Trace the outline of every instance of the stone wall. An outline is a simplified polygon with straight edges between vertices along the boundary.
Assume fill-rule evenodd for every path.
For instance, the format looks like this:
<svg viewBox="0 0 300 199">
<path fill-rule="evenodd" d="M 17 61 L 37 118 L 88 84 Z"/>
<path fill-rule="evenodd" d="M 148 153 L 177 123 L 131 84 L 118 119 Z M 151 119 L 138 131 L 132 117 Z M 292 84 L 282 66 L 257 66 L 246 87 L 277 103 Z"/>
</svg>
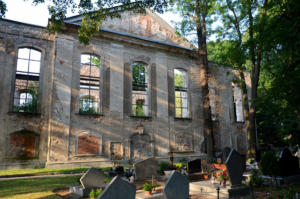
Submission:
<svg viewBox="0 0 300 199">
<path fill-rule="evenodd" d="M 0 168 L 7 168 L 11 165 L 33 165 L 37 163 L 51 167 L 84 167 L 94 165 L 106 165 L 115 162 L 128 163 L 128 160 L 135 161 L 151 156 L 155 156 L 159 158 L 167 158 L 171 150 L 176 158 L 185 157 L 190 158 L 204 156 L 204 145 L 200 77 L 200 71 L 195 58 L 190 50 L 128 36 L 103 31 L 96 35 L 87 46 L 80 44 L 76 35 L 77 25 L 68 25 L 64 33 L 54 35 L 50 34 L 43 28 L 1 20 L 0 39 L 0 95 L 1 99 L 0 108 L 0 135 L 6 139 L 0 139 Z M 246 146 L 246 138 L 244 124 L 235 122 L 233 116 L 232 90 L 231 82 L 234 77 L 235 72 L 232 68 L 210 64 L 211 73 L 210 87 L 214 89 L 215 113 L 217 118 L 214 122 L 214 129 L 216 144 L 215 148 L 219 151 L 225 147 L 233 147 L 243 153 Z M 11 111 L 14 80 L 17 56 L 17 51 L 20 46 L 34 47 L 42 51 L 40 83 L 40 110 L 38 114 L 15 113 Z M 80 55 L 84 53 L 92 54 L 100 57 L 100 89 L 101 113 L 92 115 L 79 114 Z M 135 62 L 141 62 L 147 67 L 149 82 L 149 115 L 141 117 L 133 116 L 131 104 L 132 90 L 131 64 Z M 174 69 L 184 69 L 188 75 L 188 103 L 190 114 L 188 118 L 175 118 Z M 25 160 L 20 160 L 13 155 L 9 155 L 10 143 L 16 143 L 9 137 L 13 137 L 18 133 L 27 132 L 39 142 L 31 143 L 27 153 L 33 156 Z M 36 153 L 31 153 L 33 146 L 37 147 Z M 20 145 L 28 142 L 24 138 Z"/>
</svg>

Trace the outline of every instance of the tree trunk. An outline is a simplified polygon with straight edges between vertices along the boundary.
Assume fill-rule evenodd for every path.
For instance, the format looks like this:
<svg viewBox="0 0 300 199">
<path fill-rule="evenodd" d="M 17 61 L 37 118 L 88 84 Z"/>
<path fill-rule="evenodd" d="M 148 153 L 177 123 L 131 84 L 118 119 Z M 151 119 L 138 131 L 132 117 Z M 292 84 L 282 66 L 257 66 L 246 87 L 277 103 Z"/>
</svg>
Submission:
<svg viewBox="0 0 300 199">
<path fill-rule="evenodd" d="M 208 81 L 209 77 L 208 62 L 207 54 L 206 37 L 206 24 L 205 17 L 206 19 L 206 14 L 201 11 L 200 4 L 199 0 L 197 1 L 196 2 L 196 24 L 197 28 L 198 48 L 198 59 L 200 67 L 200 74 L 202 93 L 203 116 L 204 124 L 204 133 L 207 153 L 209 157 L 213 157 L 214 153 L 214 139 L 212 127 L 213 127 L 211 117 L 211 111 L 209 97 L 209 92 Z"/>
</svg>

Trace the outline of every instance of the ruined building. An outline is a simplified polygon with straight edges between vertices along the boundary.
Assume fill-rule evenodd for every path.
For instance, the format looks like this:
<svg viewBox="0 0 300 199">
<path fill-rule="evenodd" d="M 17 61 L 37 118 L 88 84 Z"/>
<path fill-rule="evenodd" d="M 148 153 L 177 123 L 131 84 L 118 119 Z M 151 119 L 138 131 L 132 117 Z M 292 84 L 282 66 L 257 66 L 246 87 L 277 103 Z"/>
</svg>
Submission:
<svg viewBox="0 0 300 199">
<path fill-rule="evenodd" d="M 77 32 L 81 16 L 67 18 L 64 31 L 55 34 L 49 33 L 47 28 L 3 19 L 0 23 L 0 169 L 34 167 L 44 166 L 49 167 L 85 167 L 95 165 L 99 166 L 110 164 L 115 161 L 131 162 L 151 156 L 167 158 L 170 151 L 177 157 L 186 157 L 191 158 L 205 155 L 205 148 L 203 130 L 203 115 L 201 97 L 200 70 L 190 44 L 178 36 L 173 29 L 157 15 L 148 10 L 144 15 L 124 11 L 121 18 L 107 19 L 103 24 L 100 32 L 95 35 L 88 46 L 79 43 Z M 215 146 L 216 151 L 220 151 L 225 147 L 233 147 L 245 155 L 247 148 L 247 138 L 245 129 L 241 91 L 232 81 L 237 73 L 230 67 L 210 63 L 210 77 L 209 84 Z M 250 83 L 249 75 L 246 74 L 248 88 Z"/>
</svg>

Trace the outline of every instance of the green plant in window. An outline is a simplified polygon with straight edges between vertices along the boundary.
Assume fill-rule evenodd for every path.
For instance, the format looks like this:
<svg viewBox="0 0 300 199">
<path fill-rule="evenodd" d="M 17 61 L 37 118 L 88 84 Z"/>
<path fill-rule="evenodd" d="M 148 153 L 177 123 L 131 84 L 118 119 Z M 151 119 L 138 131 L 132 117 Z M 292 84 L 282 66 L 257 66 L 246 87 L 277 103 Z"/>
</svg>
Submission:
<svg viewBox="0 0 300 199">
<path fill-rule="evenodd" d="M 80 103 L 79 113 L 82 114 L 96 114 L 99 112 L 96 109 L 93 105 L 93 98 L 90 97 L 92 96 L 85 96 L 81 98 Z"/>
<path fill-rule="evenodd" d="M 100 67 L 100 59 L 94 56 L 91 56 L 90 60 L 92 64 L 98 67 L 99 69 Z"/>
<path fill-rule="evenodd" d="M 25 93 L 27 94 L 25 95 L 29 95 L 31 96 L 31 100 L 27 99 L 27 101 L 25 101 L 25 103 L 18 105 L 14 105 L 13 110 L 15 112 L 19 112 L 36 113 L 38 110 L 38 82 L 29 82 L 28 88 Z"/>
<path fill-rule="evenodd" d="M 144 116 L 144 100 L 142 99 L 140 100 L 136 100 L 136 111 L 135 109 L 136 116 Z"/>
<path fill-rule="evenodd" d="M 174 76 L 174 83 L 175 87 L 183 87 L 183 78 L 182 74 L 179 74 L 175 73 Z"/>
</svg>

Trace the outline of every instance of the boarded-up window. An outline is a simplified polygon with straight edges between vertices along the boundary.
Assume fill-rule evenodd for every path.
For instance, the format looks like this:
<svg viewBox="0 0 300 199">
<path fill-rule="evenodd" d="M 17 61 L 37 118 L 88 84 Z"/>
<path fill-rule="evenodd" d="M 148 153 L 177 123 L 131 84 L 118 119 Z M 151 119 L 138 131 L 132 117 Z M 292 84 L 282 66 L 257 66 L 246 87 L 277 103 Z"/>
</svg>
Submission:
<svg viewBox="0 0 300 199">
<path fill-rule="evenodd" d="M 28 158 L 32 158 L 36 157 L 38 153 L 37 152 L 38 147 L 39 137 L 38 135 L 32 132 L 26 131 L 19 131 L 21 132 L 17 132 L 10 134 L 8 144 L 7 157 L 10 158 L 21 158 L 19 159 Z"/>
<path fill-rule="evenodd" d="M 93 134 L 85 133 L 87 134 L 83 134 L 79 136 L 78 135 L 77 146 L 77 154 L 82 155 L 96 155 L 100 154 L 100 144 L 101 142 L 99 137 Z"/>
</svg>

